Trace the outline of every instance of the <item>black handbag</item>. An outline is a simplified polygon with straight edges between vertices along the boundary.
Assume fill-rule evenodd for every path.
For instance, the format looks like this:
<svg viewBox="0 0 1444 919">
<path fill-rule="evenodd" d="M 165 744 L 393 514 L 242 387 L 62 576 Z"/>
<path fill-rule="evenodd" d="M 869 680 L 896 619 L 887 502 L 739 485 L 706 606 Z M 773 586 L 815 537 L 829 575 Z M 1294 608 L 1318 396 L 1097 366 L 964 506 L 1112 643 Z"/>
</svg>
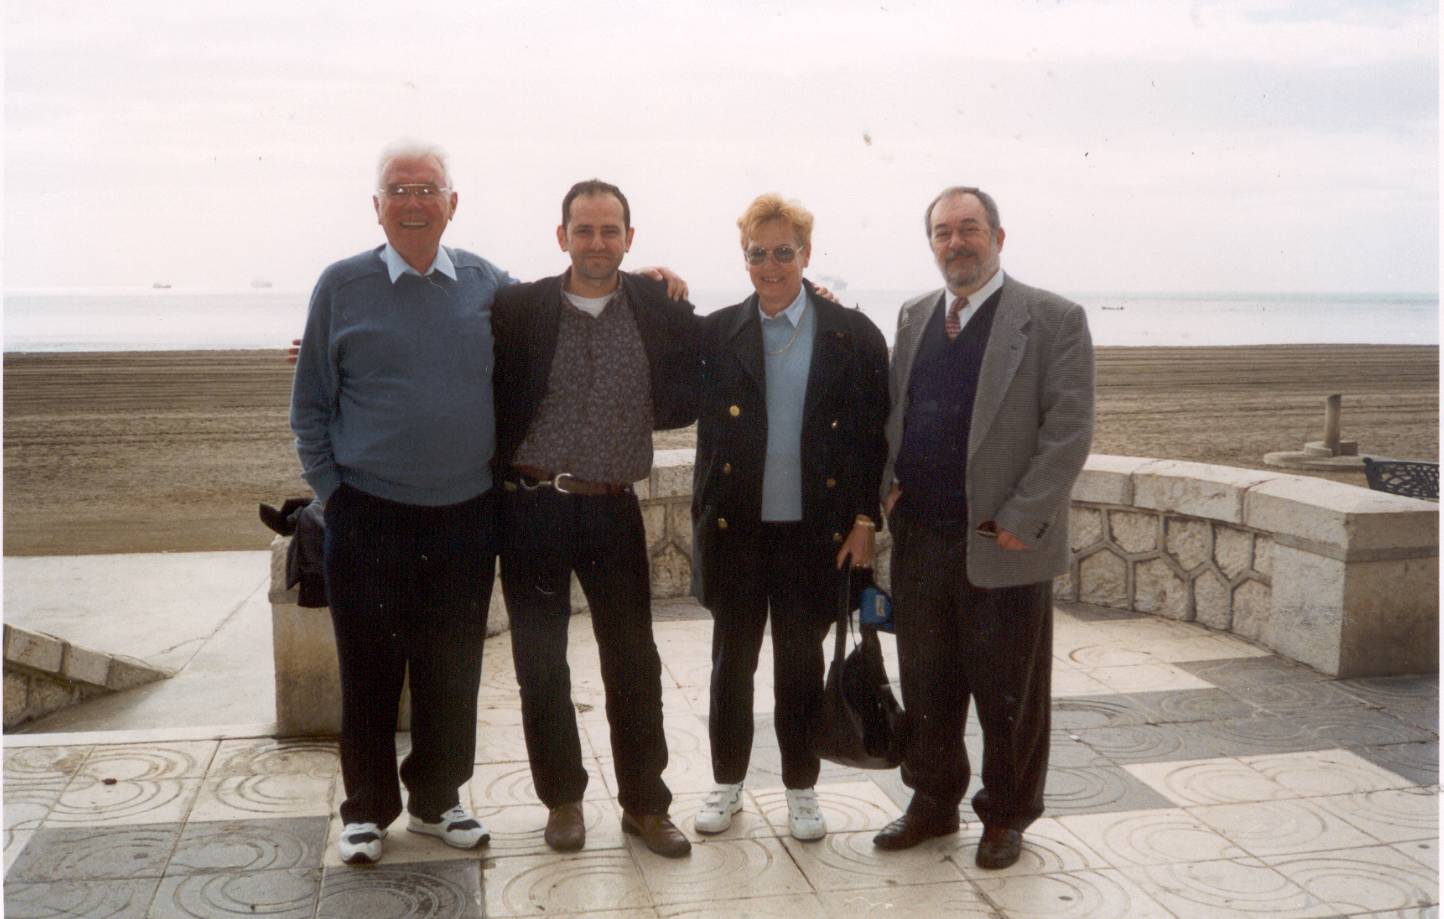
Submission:
<svg viewBox="0 0 1444 919">
<path fill-rule="evenodd" d="M 834 657 L 828 671 L 821 707 L 812 725 L 811 748 L 820 758 L 848 767 L 868 769 L 889 769 L 902 763 L 905 734 L 904 713 L 891 690 L 885 669 L 876 627 L 859 625 L 860 639 L 850 652 L 846 651 L 846 638 L 851 636 L 853 597 L 850 572 L 842 575 L 838 605 Z"/>
</svg>

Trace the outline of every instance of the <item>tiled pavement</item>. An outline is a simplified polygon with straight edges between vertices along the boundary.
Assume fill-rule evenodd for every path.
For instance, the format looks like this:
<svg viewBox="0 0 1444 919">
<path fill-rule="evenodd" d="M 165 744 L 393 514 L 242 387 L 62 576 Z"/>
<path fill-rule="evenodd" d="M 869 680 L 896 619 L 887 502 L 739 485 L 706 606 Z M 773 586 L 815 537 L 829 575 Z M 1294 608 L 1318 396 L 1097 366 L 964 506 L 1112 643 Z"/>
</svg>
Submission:
<svg viewBox="0 0 1444 919">
<path fill-rule="evenodd" d="M 476 774 L 466 793 L 492 831 L 492 843 L 478 853 L 458 852 L 394 826 L 380 867 L 341 867 L 334 851 L 339 777 L 334 745 L 327 742 L 249 738 L 132 742 L 118 735 L 9 736 L 4 762 L 5 914 L 9 916 L 160 916 L 375 917 L 408 916 L 786 917 L 865 916 L 1147 917 L 1438 916 L 1438 676 L 1337 681 L 1289 663 L 1229 636 L 1173 621 L 1073 608 L 1058 611 L 1055 632 L 1055 725 L 1047 814 L 1028 831 L 1022 861 L 1003 872 L 983 872 L 972 864 L 980 829 L 965 807 L 962 832 L 903 853 L 877 853 L 870 839 L 908 799 L 896 774 L 825 768 L 818 788 L 831 832 L 823 842 L 799 843 L 787 836 L 778 756 L 770 722 L 770 657 L 759 665 L 758 732 L 743 814 L 720 837 L 697 837 L 691 823 L 710 780 L 705 719 L 710 624 L 695 606 L 660 608 L 656 631 L 666 672 L 665 706 L 675 817 L 696 843 L 689 859 L 673 862 L 653 856 L 620 832 L 595 646 L 586 616 L 572 624 L 572 676 L 593 780 L 587 792 L 588 845 L 574 856 L 550 853 L 540 838 L 546 812 L 535 800 L 524 753 L 507 635 L 491 640 L 486 651 Z"/>
</svg>

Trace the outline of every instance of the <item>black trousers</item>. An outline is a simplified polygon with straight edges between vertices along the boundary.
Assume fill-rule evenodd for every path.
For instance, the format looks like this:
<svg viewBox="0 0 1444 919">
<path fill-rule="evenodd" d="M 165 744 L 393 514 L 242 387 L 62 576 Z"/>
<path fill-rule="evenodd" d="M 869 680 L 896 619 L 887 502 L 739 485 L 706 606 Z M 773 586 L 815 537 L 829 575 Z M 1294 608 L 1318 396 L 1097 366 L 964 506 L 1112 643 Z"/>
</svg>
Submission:
<svg viewBox="0 0 1444 919">
<path fill-rule="evenodd" d="M 714 779 L 720 783 L 740 783 L 746 775 L 753 741 L 754 676 L 770 610 L 773 653 L 774 722 L 781 755 L 783 782 L 788 789 L 811 788 L 816 782 L 821 764 L 809 745 L 808 730 L 821 704 L 824 681 L 823 640 L 835 619 L 840 574 L 835 568 L 835 548 L 816 539 L 799 523 L 763 523 L 759 537 L 735 562 L 736 577 L 714 603 L 709 728 Z"/>
<path fill-rule="evenodd" d="M 562 494 L 550 487 L 518 488 L 503 493 L 506 536 L 501 558 L 502 587 L 511 622 L 513 654 L 521 698 L 524 732 L 537 796 L 548 808 L 582 799 L 589 778 L 583 765 L 566 657 L 570 616 L 570 575 L 575 572 L 589 605 L 599 652 L 619 797 L 623 810 L 636 815 L 666 814 L 672 797 L 661 776 L 668 758 L 662 722 L 661 666 L 652 631 L 648 556 L 640 509 L 635 495 L 583 496 Z"/>
<path fill-rule="evenodd" d="M 490 493 L 453 506 L 433 507 L 399 504 L 342 484 L 326 504 L 325 575 L 336 640 L 342 692 L 341 760 L 346 796 L 340 810 L 344 822 L 374 822 L 384 827 L 402 812 L 394 741 L 401 688 L 409 670 L 412 708 L 411 749 L 399 771 L 409 793 L 408 811 L 432 822 L 458 801 L 458 788 L 471 778 L 475 756 L 476 704 L 493 574 L 498 517 L 496 496 Z"/>
<path fill-rule="evenodd" d="M 898 514 L 893 519 L 892 581 L 903 700 L 909 727 L 903 774 L 916 793 L 908 810 L 942 814 L 955 812 L 968 785 L 971 770 L 962 734 L 970 700 L 976 704 L 983 737 L 982 789 L 972 799 L 973 808 L 984 824 L 1023 830 L 1042 813 L 1049 744 L 1052 629 L 1051 582 L 992 589 L 976 588 L 966 577 L 965 538 L 945 536 Z"/>
</svg>

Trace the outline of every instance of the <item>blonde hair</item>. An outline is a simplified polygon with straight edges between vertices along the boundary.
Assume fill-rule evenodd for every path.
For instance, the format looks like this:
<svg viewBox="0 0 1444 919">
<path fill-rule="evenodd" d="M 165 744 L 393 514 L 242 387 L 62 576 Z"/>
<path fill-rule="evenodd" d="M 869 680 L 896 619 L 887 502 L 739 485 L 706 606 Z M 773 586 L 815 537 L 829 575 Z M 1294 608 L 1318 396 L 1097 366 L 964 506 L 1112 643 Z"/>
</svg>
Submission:
<svg viewBox="0 0 1444 919">
<path fill-rule="evenodd" d="M 783 220 L 790 224 L 802 248 L 810 246 L 814 215 L 794 199 L 784 199 L 778 193 L 765 193 L 754 199 L 737 221 L 742 249 L 746 249 L 750 237 L 761 225 L 774 220 Z"/>
</svg>

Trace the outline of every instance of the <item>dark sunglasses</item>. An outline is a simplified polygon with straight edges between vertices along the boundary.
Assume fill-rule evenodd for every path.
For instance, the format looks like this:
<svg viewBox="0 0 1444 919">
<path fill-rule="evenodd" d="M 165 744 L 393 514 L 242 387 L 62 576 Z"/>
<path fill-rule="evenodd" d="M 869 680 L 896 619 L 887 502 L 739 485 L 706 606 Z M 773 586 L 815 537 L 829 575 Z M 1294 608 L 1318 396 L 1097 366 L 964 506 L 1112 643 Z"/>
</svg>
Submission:
<svg viewBox="0 0 1444 919">
<path fill-rule="evenodd" d="M 765 262 L 769 254 L 780 264 L 786 264 L 792 262 L 798 253 L 799 249 L 788 245 L 783 245 L 770 250 L 760 247 L 754 247 L 746 250 L 745 255 L 748 262 L 753 265 L 761 265 Z"/>
</svg>

